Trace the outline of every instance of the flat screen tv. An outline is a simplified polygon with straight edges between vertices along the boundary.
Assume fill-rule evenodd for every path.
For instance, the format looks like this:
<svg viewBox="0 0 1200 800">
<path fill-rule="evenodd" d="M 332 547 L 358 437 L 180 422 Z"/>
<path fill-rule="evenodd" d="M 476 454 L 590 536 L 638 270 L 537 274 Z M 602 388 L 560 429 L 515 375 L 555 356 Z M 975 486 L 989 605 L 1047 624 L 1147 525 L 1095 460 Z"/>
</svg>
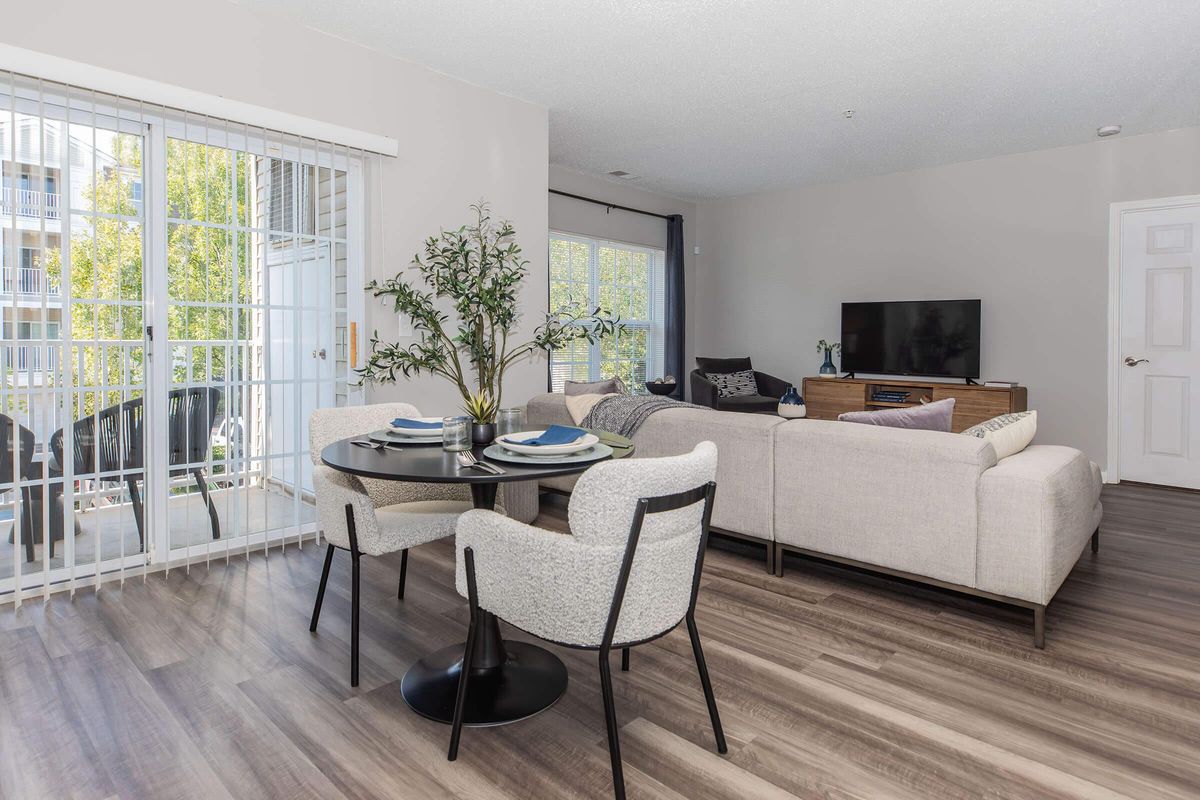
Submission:
<svg viewBox="0 0 1200 800">
<path fill-rule="evenodd" d="M 874 302 L 842 303 L 841 366 L 843 371 L 854 373 L 969 378 L 980 377 L 980 342 L 981 300 Z"/>
</svg>

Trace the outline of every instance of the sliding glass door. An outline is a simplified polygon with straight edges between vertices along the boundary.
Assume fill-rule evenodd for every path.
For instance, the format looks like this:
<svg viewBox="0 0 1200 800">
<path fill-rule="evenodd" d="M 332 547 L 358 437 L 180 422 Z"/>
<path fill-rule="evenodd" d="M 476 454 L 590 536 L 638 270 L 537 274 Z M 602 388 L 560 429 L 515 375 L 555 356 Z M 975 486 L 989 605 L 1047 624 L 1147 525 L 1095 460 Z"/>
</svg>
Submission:
<svg viewBox="0 0 1200 800">
<path fill-rule="evenodd" d="M 306 419 L 314 409 L 347 402 L 349 378 L 347 284 L 353 223 L 347 214 L 360 173 L 344 154 L 309 143 L 260 140 L 244 131 L 204 129 L 202 142 L 194 124 L 168 125 L 165 152 L 167 172 L 167 344 L 170 355 L 168 400 L 188 396 L 209 412 L 204 440 L 169 446 L 171 479 L 166 546 L 172 555 L 227 554 L 231 549 L 301 538 L 315 523 Z"/>
<path fill-rule="evenodd" d="M 156 563 L 184 563 L 310 537 L 315 529 L 306 418 L 314 408 L 357 401 L 351 382 L 349 287 L 362 285 L 362 162 L 343 149 L 12 76 L 0 74 L 0 230 L 0 597 L 57 584 L 90 585 L 109 572 L 132 573 Z"/>
</svg>

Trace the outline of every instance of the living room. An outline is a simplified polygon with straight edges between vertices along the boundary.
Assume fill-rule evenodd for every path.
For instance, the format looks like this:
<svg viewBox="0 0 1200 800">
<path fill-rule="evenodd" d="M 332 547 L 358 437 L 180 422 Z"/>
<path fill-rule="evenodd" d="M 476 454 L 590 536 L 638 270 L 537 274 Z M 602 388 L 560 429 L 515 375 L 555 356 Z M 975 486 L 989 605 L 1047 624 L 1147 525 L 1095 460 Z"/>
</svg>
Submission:
<svg viewBox="0 0 1200 800">
<path fill-rule="evenodd" d="M 1200 419 L 1196 265 L 1200 216 L 1200 8 L 1178 0 L 859 4 L 833 3 L 320 3 L 315 0 L 51 0 L 6 6 L 0 37 L 0 228 L 3 234 L 0 465 L 0 797 L 978 797 L 1200 797 Z"/>
</svg>

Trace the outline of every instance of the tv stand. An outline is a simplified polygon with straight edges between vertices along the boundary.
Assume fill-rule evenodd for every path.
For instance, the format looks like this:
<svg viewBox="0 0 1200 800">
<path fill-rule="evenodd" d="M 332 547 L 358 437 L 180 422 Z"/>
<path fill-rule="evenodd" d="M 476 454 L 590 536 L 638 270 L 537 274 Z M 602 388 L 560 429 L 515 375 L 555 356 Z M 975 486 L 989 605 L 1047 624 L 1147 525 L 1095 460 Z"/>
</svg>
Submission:
<svg viewBox="0 0 1200 800">
<path fill-rule="evenodd" d="M 856 377 L 854 372 L 849 372 L 840 378 L 842 380 L 852 380 Z"/>
<path fill-rule="evenodd" d="M 979 385 L 974 378 L 965 378 L 965 385 L 975 386 Z"/>
<path fill-rule="evenodd" d="M 836 420 L 839 414 L 854 411 L 912 407 L 953 397 L 956 401 L 951 430 L 957 432 L 999 415 L 1027 410 L 1027 390 L 1024 386 L 1008 387 L 987 387 L 971 382 L 963 384 L 881 378 L 857 379 L 851 374 L 838 380 L 832 380 L 808 377 L 803 380 L 803 394 L 807 408 L 807 418 Z M 872 398 L 879 391 L 908 392 L 905 401 L 877 401 Z"/>
</svg>

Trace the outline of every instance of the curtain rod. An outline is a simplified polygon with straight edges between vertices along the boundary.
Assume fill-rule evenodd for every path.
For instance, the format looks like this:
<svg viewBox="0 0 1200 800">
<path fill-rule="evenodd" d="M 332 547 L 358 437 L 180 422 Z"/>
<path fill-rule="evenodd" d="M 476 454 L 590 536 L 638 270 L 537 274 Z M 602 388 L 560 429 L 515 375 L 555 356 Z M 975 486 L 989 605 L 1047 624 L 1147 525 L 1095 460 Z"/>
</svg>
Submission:
<svg viewBox="0 0 1200 800">
<path fill-rule="evenodd" d="M 549 193 L 599 205 L 604 206 L 609 210 L 616 209 L 638 214 L 655 217 L 666 220 L 670 219 L 669 215 L 660 214 L 599 200 L 592 198 L 563 191 L 554 189 L 548 189 Z"/>
</svg>

